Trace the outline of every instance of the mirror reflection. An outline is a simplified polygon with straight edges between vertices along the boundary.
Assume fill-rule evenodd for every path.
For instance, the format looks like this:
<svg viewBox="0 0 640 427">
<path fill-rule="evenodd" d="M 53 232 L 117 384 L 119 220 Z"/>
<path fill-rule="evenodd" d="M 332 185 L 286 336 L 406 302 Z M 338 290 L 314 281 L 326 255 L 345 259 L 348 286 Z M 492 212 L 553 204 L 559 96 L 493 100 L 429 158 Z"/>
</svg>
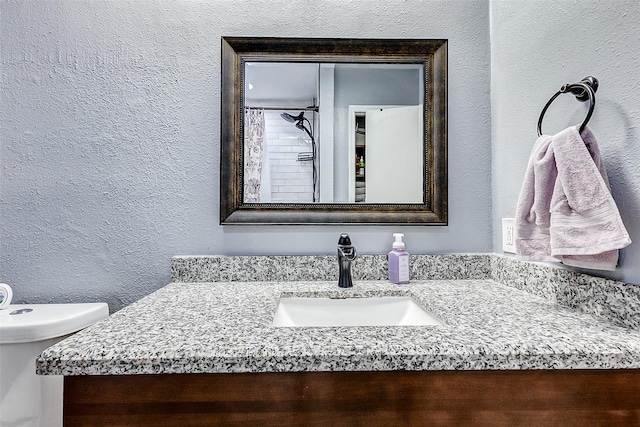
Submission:
<svg viewBox="0 0 640 427">
<path fill-rule="evenodd" d="M 223 37 L 221 43 L 220 222 L 225 225 L 272 224 L 414 224 L 447 225 L 447 72 L 448 42 L 444 39 L 369 39 L 249 37 Z M 269 123 L 278 128 L 272 131 Z"/>
<path fill-rule="evenodd" d="M 369 203 L 382 204 L 387 203 L 420 204 L 425 202 L 425 110 L 424 63 L 373 63 L 285 62 L 249 61 L 244 64 L 243 202 L 248 203 Z"/>
</svg>

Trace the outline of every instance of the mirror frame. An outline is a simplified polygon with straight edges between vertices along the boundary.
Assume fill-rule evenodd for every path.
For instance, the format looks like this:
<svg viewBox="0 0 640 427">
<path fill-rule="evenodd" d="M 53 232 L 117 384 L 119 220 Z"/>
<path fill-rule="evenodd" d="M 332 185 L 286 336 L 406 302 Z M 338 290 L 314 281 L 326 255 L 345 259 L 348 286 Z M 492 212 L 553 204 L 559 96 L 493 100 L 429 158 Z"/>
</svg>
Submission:
<svg viewBox="0 0 640 427">
<path fill-rule="evenodd" d="M 221 91 L 220 204 L 220 225 L 247 224 L 394 224 L 447 225 L 448 182 L 447 177 L 447 73 L 448 48 L 446 39 L 341 39 L 222 37 Z M 325 203 L 245 203 L 243 199 L 244 64 L 253 61 L 274 62 L 304 62 L 423 63 L 425 72 L 424 120 L 425 138 L 424 196 L 423 203 L 407 204 Z"/>
</svg>

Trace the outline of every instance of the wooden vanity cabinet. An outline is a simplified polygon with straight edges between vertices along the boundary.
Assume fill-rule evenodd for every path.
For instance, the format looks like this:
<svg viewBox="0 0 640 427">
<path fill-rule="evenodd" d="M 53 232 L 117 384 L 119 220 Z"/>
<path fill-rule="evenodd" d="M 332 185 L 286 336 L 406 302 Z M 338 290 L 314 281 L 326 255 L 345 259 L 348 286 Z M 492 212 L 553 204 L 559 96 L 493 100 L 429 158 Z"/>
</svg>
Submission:
<svg viewBox="0 0 640 427">
<path fill-rule="evenodd" d="M 64 404 L 65 426 L 356 426 L 623 426 L 640 425 L 640 370 L 520 370 L 516 371 L 395 371 L 373 372 L 322 372 L 89 376 L 65 377 Z"/>
</svg>

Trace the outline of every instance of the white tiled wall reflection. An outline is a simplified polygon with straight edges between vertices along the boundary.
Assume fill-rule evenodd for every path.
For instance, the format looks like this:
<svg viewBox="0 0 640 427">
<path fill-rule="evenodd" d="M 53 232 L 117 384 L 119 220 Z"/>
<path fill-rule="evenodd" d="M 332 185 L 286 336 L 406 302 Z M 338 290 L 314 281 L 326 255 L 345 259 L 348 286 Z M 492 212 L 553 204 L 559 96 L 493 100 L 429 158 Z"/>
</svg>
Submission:
<svg viewBox="0 0 640 427">
<path fill-rule="evenodd" d="M 312 152 L 311 140 L 305 132 L 296 128 L 294 123 L 287 122 L 279 115 L 283 112 L 267 110 L 265 114 L 265 137 L 268 159 L 268 164 L 271 180 L 271 203 L 283 203 L 312 202 L 313 189 L 312 184 L 312 161 L 303 162 L 298 161 L 298 153 Z M 293 115 L 298 115 L 301 111 L 286 111 Z M 312 113 L 305 113 L 309 119 Z"/>
</svg>

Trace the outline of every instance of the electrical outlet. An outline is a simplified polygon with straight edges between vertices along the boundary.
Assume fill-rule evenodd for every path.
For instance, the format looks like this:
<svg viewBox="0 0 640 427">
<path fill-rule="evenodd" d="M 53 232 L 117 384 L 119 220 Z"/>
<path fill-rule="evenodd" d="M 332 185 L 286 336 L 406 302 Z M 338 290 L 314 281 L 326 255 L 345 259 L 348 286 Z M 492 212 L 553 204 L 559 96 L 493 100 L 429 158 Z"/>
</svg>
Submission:
<svg viewBox="0 0 640 427">
<path fill-rule="evenodd" d="M 515 218 L 502 218 L 502 246 L 503 252 L 507 253 L 511 253 L 515 254 Z"/>
</svg>

